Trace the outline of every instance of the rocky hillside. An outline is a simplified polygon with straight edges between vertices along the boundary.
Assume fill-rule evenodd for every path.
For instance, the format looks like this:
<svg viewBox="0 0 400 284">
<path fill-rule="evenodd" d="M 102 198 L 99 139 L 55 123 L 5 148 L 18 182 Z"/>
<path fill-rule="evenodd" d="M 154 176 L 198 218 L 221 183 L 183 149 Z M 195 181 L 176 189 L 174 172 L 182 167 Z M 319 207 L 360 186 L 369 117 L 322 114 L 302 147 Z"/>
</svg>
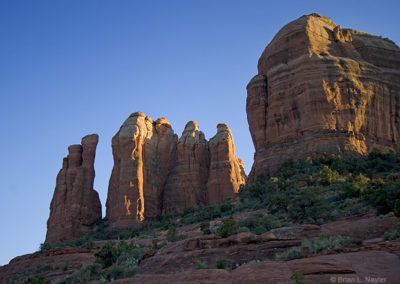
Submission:
<svg viewBox="0 0 400 284">
<path fill-rule="evenodd" d="M 254 181 L 255 177 L 268 169 L 274 174 L 282 162 L 290 158 L 295 159 L 321 156 L 325 154 L 358 155 L 365 155 L 375 148 L 387 150 L 399 142 L 400 128 L 400 49 L 391 40 L 349 29 L 343 29 L 328 18 L 315 14 L 311 14 L 300 18 L 288 24 L 281 29 L 266 48 L 258 61 L 258 73 L 247 86 L 247 115 L 251 134 L 256 151 L 255 158 L 249 180 Z"/>
<path fill-rule="evenodd" d="M 102 220 L 86 237 L 59 243 L 44 243 L 40 252 L 15 258 L 10 264 L 0 268 L 0 283 L 70 283 L 245 283 L 249 281 L 256 283 L 325 283 L 362 280 L 371 283 L 399 283 L 400 279 L 400 193 L 400 152 L 383 153 L 373 151 L 367 159 L 343 158 L 332 156 L 325 158 L 285 163 L 274 177 L 259 176 L 256 182 L 242 188 L 236 198 L 197 209 L 187 206 L 181 214 L 167 214 L 155 221 L 146 220 L 132 228 L 113 228 L 112 223 Z"/>
</svg>

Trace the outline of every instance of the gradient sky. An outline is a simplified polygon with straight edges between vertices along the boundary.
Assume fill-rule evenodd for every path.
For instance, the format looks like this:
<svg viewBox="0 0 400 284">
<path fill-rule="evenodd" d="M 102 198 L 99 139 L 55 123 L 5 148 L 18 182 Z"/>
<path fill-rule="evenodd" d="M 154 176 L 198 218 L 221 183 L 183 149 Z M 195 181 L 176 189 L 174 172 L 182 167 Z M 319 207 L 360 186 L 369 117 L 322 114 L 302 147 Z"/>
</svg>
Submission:
<svg viewBox="0 0 400 284">
<path fill-rule="evenodd" d="M 400 45 L 400 5 L 398 1 L 251 1 L 187 1 L 116 1 L 80 1 L 0 0 L 0 110 L 1 130 L 0 148 L 1 154 L 0 175 L 0 265 L 6 264 L 12 257 L 36 251 L 45 238 L 49 206 L 55 186 L 56 176 L 67 153 L 68 145 L 79 143 L 84 134 L 98 133 L 100 137 L 95 164 L 95 189 L 99 192 L 103 208 L 103 217 L 109 178 L 112 166 L 111 139 L 122 123 L 132 112 L 141 111 L 154 119 L 165 117 L 170 121 L 175 132 L 180 135 L 187 121 L 196 120 L 208 139 L 215 135 L 218 122 L 226 122 L 232 130 L 238 155 L 244 160 L 247 173 L 251 167 L 254 150 L 248 129 L 245 108 L 247 82 L 257 73 L 257 61 L 263 50 L 282 26 L 303 15 L 315 12 L 329 17 L 337 24 L 390 38 Z"/>
</svg>

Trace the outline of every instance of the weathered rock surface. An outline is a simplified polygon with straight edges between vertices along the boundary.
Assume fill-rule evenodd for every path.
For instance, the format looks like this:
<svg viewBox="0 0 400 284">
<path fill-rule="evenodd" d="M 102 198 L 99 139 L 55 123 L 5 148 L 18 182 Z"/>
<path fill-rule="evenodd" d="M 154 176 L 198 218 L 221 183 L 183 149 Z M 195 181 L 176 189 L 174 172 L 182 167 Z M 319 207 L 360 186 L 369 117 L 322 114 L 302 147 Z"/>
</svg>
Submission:
<svg viewBox="0 0 400 284">
<path fill-rule="evenodd" d="M 0 266 L 0 283 L 24 283 L 24 279 L 28 277 L 36 277 L 40 276 L 54 283 L 66 283 L 62 282 L 77 269 L 83 265 L 87 265 L 91 264 L 95 261 L 94 250 L 81 248 L 62 248 L 62 249 L 39 252 L 18 257 L 11 260 L 8 265 Z"/>
<path fill-rule="evenodd" d="M 375 147 L 386 151 L 399 141 L 400 129 L 400 49 L 391 41 L 372 35 L 348 29 L 343 29 L 327 18 L 316 14 L 312 14 L 298 19 L 283 27 L 266 48 L 258 62 L 258 73 L 247 86 L 247 115 L 251 134 L 256 151 L 253 166 L 248 180 L 252 181 L 258 175 L 269 169 L 273 175 L 284 160 L 321 156 L 325 154 L 356 155 L 365 155 Z"/>
<path fill-rule="evenodd" d="M 107 203 L 107 218 L 113 221 L 113 225 L 120 226 L 130 224 L 170 212 L 181 212 L 185 207 L 192 206 L 196 207 L 213 202 L 217 202 L 233 196 L 246 179 L 241 161 L 236 156 L 231 130 L 224 124 L 219 125 L 217 135 L 208 142 L 203 133 L 199 131 L 197 122 L 192 121 L 188 122 L 179 140 L 167 119 L 162 118 L 155 121 L 141 113 L 137 112 L 133 114 L 125 121 L 116 135 L 112 139 L 114 165 L 109 184 Z"/>
<path fill-rule="evenodd" d="M 236 157 L 236 152 L 232 134 L 230 128 L 225 124 L 217 124 L 217 133 L 214 137 L 210 139 L 209 145 L 210 151 L 210 168 L 207 187 L 208 187 L 208 203 L 215 203 L 230 197 L 232 198 L 239 190 L 240 186 L 244 184 L 247 178 L 244 170 L 244 166 L 242 160 Z"/>
<path fill-rule="evenodd" d="M 47 229 L 46 242 L 56 242 L 76 238 L 88 232 L 91 225 L 102 218 L 101 209 L 101 205 L 98 194 L 93 188 L 94 176 L 95 176 L 94 163 L 96 148 L 98 141 L 98 135 L 94 134 L 83 137 L 80 145 L 73 145 L 68 148 L 69 154 L 63 161 L 63 166 L 58 174 L 54 194 L 50 206 L 50 215 L 47 224 Z"/>
<path fill-rule="evenodd" d="M 161 203 L 164 184 L 174 158 L 177 138 L 173 131 L 169 122 L 165 119 L 160 119 L 155 122 L 149 117 L 137 111 L 128 117 L 112 140 L 112 145 L 114 160 L 114 165 L 110 179 L 106 207 L 107 205 L 107 218 L 113 220 L 119 225 L 128 224 L 133 221 L 141 222 L 146 217 L 154 217 L 160 214 L 162 207 Z"/>
<path fill-rule="evenodd" d="M 164 213 L 171 212 L 181 212 L 183 208 L 190 206 L 198 207 L 201 204 L 206 204 L 207 193 L 206 182 L 208 177 L 209 167 L 209 146 L 207 141 L 203 132 L 199 131 L 198 127 L 198 123 L 194 121 L 190 121 L 186 125 L 184 130 L 177 144 L 177 157 L 173 168 L 169 174 L 165 189 L 164 198 Z"/>
</svg>

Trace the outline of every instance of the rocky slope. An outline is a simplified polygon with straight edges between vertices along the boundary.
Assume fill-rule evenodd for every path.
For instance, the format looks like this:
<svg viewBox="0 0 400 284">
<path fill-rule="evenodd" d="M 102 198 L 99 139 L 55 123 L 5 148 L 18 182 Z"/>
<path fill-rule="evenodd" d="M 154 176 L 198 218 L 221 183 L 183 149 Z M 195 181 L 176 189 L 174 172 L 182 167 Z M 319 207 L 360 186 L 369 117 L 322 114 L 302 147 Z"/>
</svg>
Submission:
<svg viewBox="0 0 400 284">
<path fill-rule="evenodd" d="M 199 131 L 197 122 L 192 121 L 188 122 L 180 139 L 173 131 L 167 119 L 163 118 L 154 121 L 149 117 L 139 112 L 133 114 L 126 120 L 112 140 L 114 165 L 109 185 L 107 204 L 107 218 L 116 226 L 124 226 L 170 212 L 182 212 L 185 207 L 191 206 L 196 207 L 214 202 L 219 202 L 229 197 L 233 197 L 241 185 L 245 183 L 246 177 L 241 160 L 237 158 L 231 131 L 225 124 L 219 124 L 217 133 L 208 143 L 203 133 Z"/>
<path fill-rule="evenodd" d="M 63 166 L 57 176 L 56 186 L 54 192 L 53 198 L 50 205 L 50 215 L 47 224 L 47 229 L 46 242 L 57 242 L 76 238 L 81 236 L 89 231 L 91 226 L 97 221 L 101 220 L 101 206 L 98 194 L 93 188 L 93 184 L 95 175 L 94 168 L 94 163 L 96 148 L 98 141 L 98 136 L 95 134 L 83 137 L 80 145 L 72 145 L 68 147 L 69 155 L 63 159 Z"/>
<path fill-rule="evenodd" d="M 252 138 L 256 150 L 252 170 L 248 180 L 253 181 L 257 175 L 269 169 L 274 174 L 281 163 L 289 158 L 294 159 L 321 156 L 325 154 L 364 155 L 376 148 L 387 150 L 399 141 L 400 127 L 400 50 L 392 41 L 357 31 L 342 28 L 327 18 L 316 14 L 312 14 L 300 18 L 288 24 L 281 29 L 266 48 L 258 61 L 258 73 L 247 86 L 247 117 Z"/>
<path fill-rule="evenodd" d="M 304 276 L 305 283 L 329 283 L 333 277 L 338 281 L 345 278 L 355 282 L 358 278 L 364 281 L 365 277 L 386 279 L 384 283 L 399 283 L 400 279 L 400 241 L 384 241 L 380 238 L 384 232 L 399 225 L 398 219 L 394 217 L 377 217 L 371 214 L 355 216 L 319 226 L 315 225 L 299 225 L 274 229 L 260 235 L 244 232 L 224 238 L 211 234 L 206 236 L 201 232 L 199 224 L 193 224 L 179 228 L 179 232 L 187 235 L 187 239 L 175 242 L 169 242 L 163 247 L 157 250 L 152 247 L 152 239 L 140 238 L 131 239 L 137 244 L 144 247 L 149 251 L 140 263 L 137 277 L 118 280 L 112 283 L 254 283 L 292 283 L 291 278 L 295 273 Z M 95 242 L 92 249 L 78 248 L 65 248 L 40 252 L 15 258 L 7 265 L 0 268 L 0 282 L 23 279 L 24 275 L 36 276 L 40 275 L 54 283 L 63 283 L 81 264 L 88 265 L 95 261 L 94 252 L 105 242 Z M 312 240 L 323 234 L 335 237 L 337 228 L 341 228 L 341 236 L 360 237 L 365 241 L 360 245 L 352 248 L 343 248 L 338 252 L 328 250 L 315 255 L 305 255 L 305 258 L 286 261 L 277 260 L 275 256 L 294 247 L 300 246 L 305 238 Z M 233 217 L 237 220 L 243 219 L 253 214 L 268 214 L 264 211 L 237 214 Z M 226 259 L 225 269 L 215 269 L 217 259 Z M 158 231 L 158 238 L 161 243 L 166 240 L 167 231 Z M 199 262 L 204 263 L 206 269 L 199 270 L 195 267 Z M 216 219 L 211 225 L 216 225 L 222 221 Z"/>
</svg>

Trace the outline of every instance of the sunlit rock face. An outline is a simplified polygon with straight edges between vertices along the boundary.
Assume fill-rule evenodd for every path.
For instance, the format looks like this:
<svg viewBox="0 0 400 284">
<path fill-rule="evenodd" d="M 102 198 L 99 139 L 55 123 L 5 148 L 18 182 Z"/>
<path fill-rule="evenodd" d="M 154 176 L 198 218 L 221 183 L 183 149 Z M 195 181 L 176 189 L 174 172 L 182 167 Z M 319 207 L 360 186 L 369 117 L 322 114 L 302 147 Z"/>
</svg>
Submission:
<svg viewBox="0 0 400 284">
<path fill-rule="evenodd" d="M 249 126 L 255 149 L 254 163 L 248 181 L 253 181 L 257 175 L 269 170 L 273 175 L 284 160 L 320 156 L 326 154 L 355 155 L 365 155 L 374 148 L 388 150 L 399 140 L 400 124 L 400 49 L 391 41 L 372 35 L 348 29 L 343 29 L 327 18 L 316 14 L 312 14 L 298 19 L 283 27 L 266 48 L 258 62 L 258 73 L 247 85 L 247 115 Z"/>
<path fill-rule="evenodd" d="M 106 207 L 107 205 L 107 218 L 115 221 L 117 225 L 122 225 L 132 223 L 132 221 L 139 222 L 149 217 L 155 217 L 161 213 L 162 207 L 162 195 L 164 186 L 171 164 L 174 160 L 175 156 L 177 137 L 174 133 L 168 121 L 164 118 L 154 121 L 142 113 L 138 112 L 132 114 L 123 124 L 112 140 L 112 145 L 114 160 L 114 165 L 110 179 Z"/>
<path fill-rule="evenodd" d="M 50 208 L 50 215 L 47 224 L 47 229 L 46 242 L 55 242 L 72 239 L 82 236 L 90 230 L 90 226 L 101 219 L 101 206 L 98 194 L 93 188 L 94 176 L 95 176 L 94 163 L 96 148 L 98 141 L 98 134 L 85 136 L 82 140 L 81 145 L 73 145 L 68 148 L 69 154 L 63 161 L 63 166 L 57 176 L 56 186 Z"/>
<path fill-rule="evenodd" d="M 234 195 L 246 179 L 241 162 L 236 156 L 232 135 L 228 127 L 224 125 L 225 136 L 220 133 L 221 139 L 213 138 L 209 143 L 205 138 L 204 134 L 199 130 L 197 122 L 193 121 L 188 122 L 180 138 L 176 135 L 167 119 L 162 118 L 155 121 L 141 113 L 137 112 L 131 115 L 123 124 L 117 134 L 113 137 L 112 142 L 114 165 L 110 180 L 106 206 L 107 210 L 106 216 L 114 226 L 123 226 L 138 222 L 171 212 L 182 212 L 185 207 L 191 206 L 196 207 L 223 200 Z M 216 174 L 220 174 L 221 182 L 216 182 Z M 213 139 L 221 142 L 216 143 L 212 142 Z M 214 180 L 209 183 L 210 177 Z"/>
</svg>

